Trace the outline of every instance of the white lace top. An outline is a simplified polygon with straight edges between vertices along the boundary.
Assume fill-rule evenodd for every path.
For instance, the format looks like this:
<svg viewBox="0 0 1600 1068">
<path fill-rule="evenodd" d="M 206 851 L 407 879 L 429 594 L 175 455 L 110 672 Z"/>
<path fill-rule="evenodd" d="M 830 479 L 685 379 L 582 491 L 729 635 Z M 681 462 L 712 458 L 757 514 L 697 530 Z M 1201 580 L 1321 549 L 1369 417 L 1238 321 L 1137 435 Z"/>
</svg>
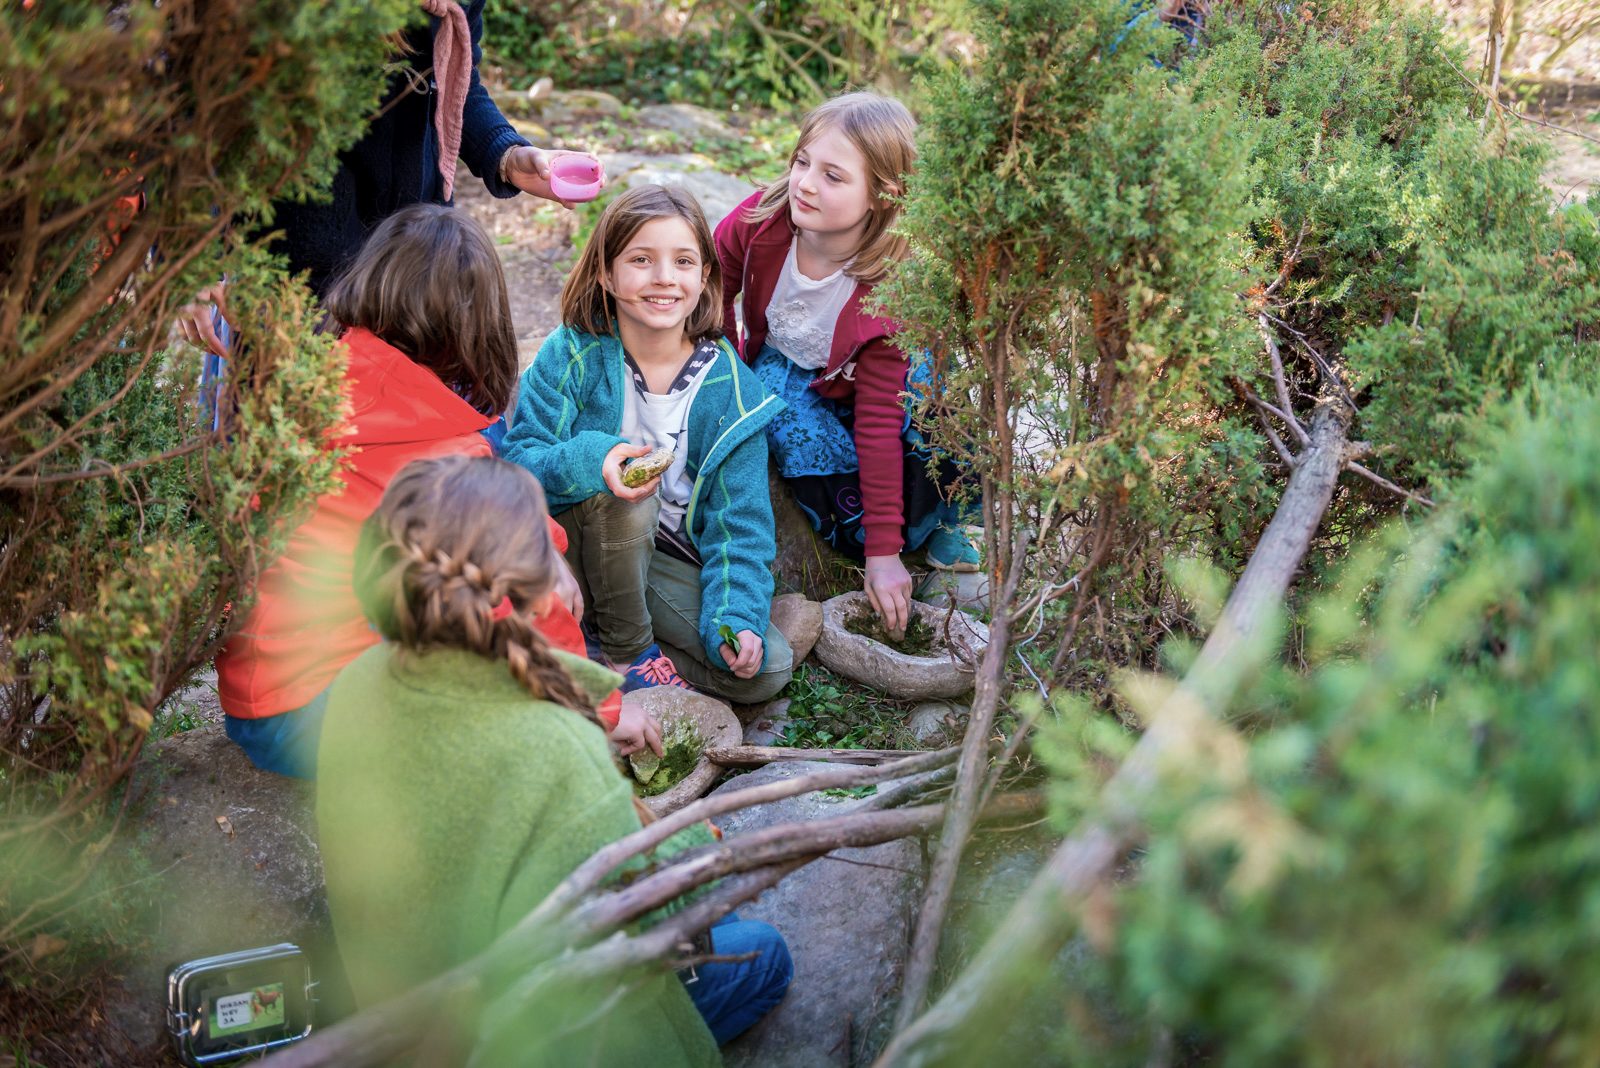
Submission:
<svg viewBox="0 0 1600 1068">
<path fill-rule="evenodd" d="M 767 342 L 802 369 L 819 370 L 827 365 L 831 352 L 834 329 L 840 314 L 856 287 L 856 280 L 845 273 L 844 267 L 824 279 L 813 280 L 802 274 L 797 267 L 795 242 L 792 242 L 767 310 L 768 330 Z"/>
</svg>

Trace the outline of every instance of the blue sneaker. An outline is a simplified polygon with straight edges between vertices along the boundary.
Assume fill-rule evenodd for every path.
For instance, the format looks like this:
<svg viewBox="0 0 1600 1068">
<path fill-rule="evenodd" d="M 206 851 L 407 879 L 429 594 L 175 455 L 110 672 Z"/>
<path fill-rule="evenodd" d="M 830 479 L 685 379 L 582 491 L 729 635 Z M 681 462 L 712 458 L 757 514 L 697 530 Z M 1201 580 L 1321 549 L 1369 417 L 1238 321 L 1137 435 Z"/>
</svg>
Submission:
<svg viewBox="0 0 1600 1068">
<path fill-rule="evenodd" d="M 939 570 L 970 573 L 980 571 L 980 558 L 979 553 L 963 530 L 941 524 L 928 539 L 926 550 L 926 560 L 929 566 Z"/>
<path fill-rule="evenodd" d="M 623 682 L 619 690 L 625 694 L 644 688 L 658 686 L 674 686 L 697 693 L 677 672 L 670 658 L 662 654 L 659 645 L 652 644 L 632 662 L 623 673 Z"/>
</svg>

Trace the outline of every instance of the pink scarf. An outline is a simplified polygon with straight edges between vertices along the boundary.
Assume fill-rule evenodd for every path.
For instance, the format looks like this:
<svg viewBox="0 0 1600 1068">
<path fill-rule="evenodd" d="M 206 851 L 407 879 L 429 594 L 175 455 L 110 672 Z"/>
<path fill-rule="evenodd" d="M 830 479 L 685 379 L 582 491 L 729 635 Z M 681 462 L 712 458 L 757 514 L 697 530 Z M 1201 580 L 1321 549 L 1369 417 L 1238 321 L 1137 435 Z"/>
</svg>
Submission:
<svg viewBox="0 0 1600 1068">
<path fill-rule="evenodd" d="M 444 186 L 444 198 L 447 202 L 453 195 L 453 185 L 462 136 L 464 105 L 471 84 L 472 62 L 470 31 L 464 9 L 456 0 L 422 0 L 421 6 L 426 13 L 442 20 L 435 34 L 433 44 L 433 76 L 439 92 L 434 119 L 439 145 L 438 165 Z"/>
</svg>

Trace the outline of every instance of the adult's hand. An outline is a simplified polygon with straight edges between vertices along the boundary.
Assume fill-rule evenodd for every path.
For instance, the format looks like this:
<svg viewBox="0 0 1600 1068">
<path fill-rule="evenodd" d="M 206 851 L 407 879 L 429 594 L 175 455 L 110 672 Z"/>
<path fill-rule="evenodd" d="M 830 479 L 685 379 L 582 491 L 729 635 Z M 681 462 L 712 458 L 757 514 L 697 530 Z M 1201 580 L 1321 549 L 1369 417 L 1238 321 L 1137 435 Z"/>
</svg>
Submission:
<svg viewBox="0 0 1600 1068">
<path fill-rule="evenodd" d="M 754 677 L 761 667 L 763 660 L 763 638 L 747 628 L 736 635 L 740 651 L 736 654 L 725 641 L 720 645 L 718 650 L 730 671 L 738 677 L 746 679 Z"/>
<path fill-rule="evenodd" d="M 909 620 L 912 578 L 897 554 L 888 556 L 866 556 L 864 589 L 873 607 L 892 637 L 898 640 L 902 639 Z"/>
<path fill-rule="evenodd" d="M 220 282 L 197 291 L 193 302 L 180 306 L 174 326 L 187 342 L 209 353 L 220 356 L 228 356 L 228 350 L 216 333 L 213 321 L 214 313 L 220 309 L 224 318 L 227 319 L 226 293 L 228 284 Z"/>
<path fill-rule="evenodd" d="M 504 168 L 506 180 L 521 190 L 532 195 L 558 202 L 568 209 L 572 209 L 576 202 L 560 199 L 553 194 L 550 184 L 550 166 L 559 155 L 585 155 L 594 160 L 600 176 L 601 188 L 605 185 L 604 167 L 598 158 L 588 154 L 553 152 L 527 146 L 519 146 L 511 151 Z"/>
<path fill-rule="evenodd" d="M 647 454 L 653 450 L 647 445 L 635 445 L 624 442 L 613 447 L 607 454 L 602 465 L 602 476 L 609 490 L 617 497 L 630 503 L 637 503 L 646 500 L 656 492 L 660 483 L 660 475 L 637 487 L 626 487 L 621 480 L 621 467 L 626 460 Z"/>
<path fill-rule="evenodd" d="M 620 710 L 618 724 L 606 737 L 618 747 L 619 754 L 626 757 L 647 747 L 658 756 L 662 756 L 661 729 L 660 723 L 639 704 L 624 698 Z"/>
</svg>

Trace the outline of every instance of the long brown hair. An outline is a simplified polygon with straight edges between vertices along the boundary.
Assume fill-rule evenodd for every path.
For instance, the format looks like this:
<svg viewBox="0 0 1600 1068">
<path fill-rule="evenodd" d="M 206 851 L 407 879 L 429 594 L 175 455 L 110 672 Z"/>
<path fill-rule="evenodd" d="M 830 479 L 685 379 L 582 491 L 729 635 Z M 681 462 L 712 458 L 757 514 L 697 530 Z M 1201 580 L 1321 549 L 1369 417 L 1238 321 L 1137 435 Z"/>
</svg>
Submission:
<svg viewBox="0 0 1600 1068">
<path fill-rule="evenodd" d="M 510 403 L 518 367 L 517 344 L 503 272 L 494 244 L 481 225 L 464 212 L 442 205 L 419 203 L 401 209 L 381 222 L 352 261 L 333 284 L 325 301 L 331 316 L 345 329 L 363 327 L 433 373 L 481 414 L 501 415 Z"/>
<path fill-rule="evenodd" d="M 687 336 L 694 343 L 722 336 L 722 276 L 710 228 L 695 197 L 680 187 L 645 184 L 626 190 L 607 205 L 561 292 L 561 319 L 566 326 L 590 333 L 615 333 L 615 302 L 602 283 L 607 271 L 644 226 L 657 218 L 683 218 L 694 234 L 703 262 L 711 266 L 704 289 L 684 328 Z"/>
<path fill-rule="evenodd" d="M 550 535 L 545 498 L 538 480 L 522 467 L 496 459 L 457 455 L 415 460 L 393 477 L 378 507 L 362 528 L 355 555 L 355 591 L 370 621 L 382 636 L 414 652 L 453 647 L 508 662 L 512 674 L 534 697 L 572 708 L 596 723 L 593 700 L 554 657 L 544 636 L 531 624 L 533 607 L 555 586 L 562 559 Z M 509 598 L 509 611 L 495 611 Z"/>
<path fill-rule="evenodd" d="M 903 194 L 905 177 L 911 173 L 916 161 L 915 121 L 908 109 L 899 101 L 870 92 L 860 91 L 839 95 L 811 110 L 802 121 L 797 141 L 788 159 L 791 171 L 800 152 L 825 130 L 837 129 L 861 152 L 867 167 L 871 212 L 862 240 L 846 273 L 869 286 L 880 282 L 891 266 L 907 256 L 909 242 L 891 229 L 900 209 L 890 198 Z M 746 212 L 745 219 L 758 223 L 790 209 L 788 171 L 765 188 L 758 203 Z"/>
</svg>

